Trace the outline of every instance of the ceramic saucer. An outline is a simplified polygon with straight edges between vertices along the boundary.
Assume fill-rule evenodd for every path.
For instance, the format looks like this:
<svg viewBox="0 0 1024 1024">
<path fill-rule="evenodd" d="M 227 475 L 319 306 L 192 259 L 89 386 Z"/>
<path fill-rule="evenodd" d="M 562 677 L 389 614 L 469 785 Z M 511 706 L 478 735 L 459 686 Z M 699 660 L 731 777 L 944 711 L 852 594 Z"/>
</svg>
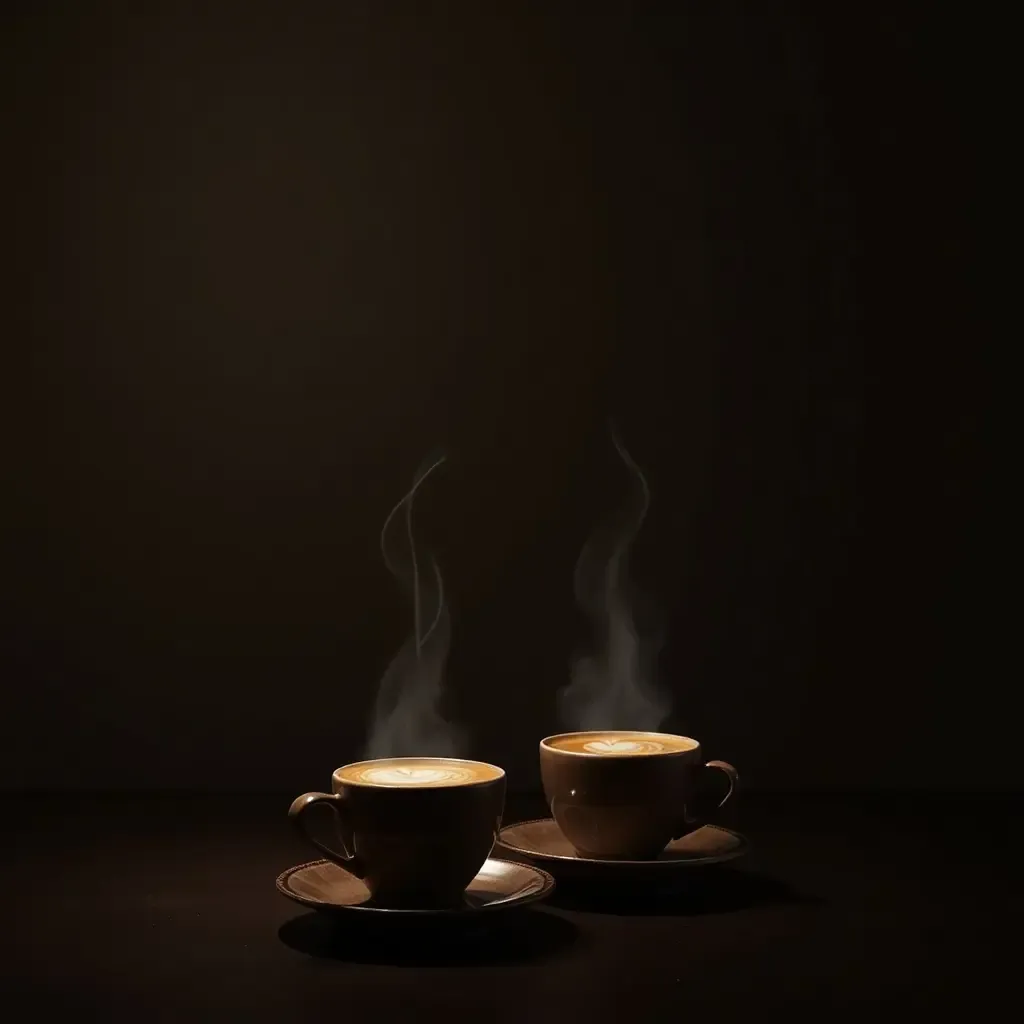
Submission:
<svg viewBox="0 0 1024 1024">
<path fill-rule="evenodd" d="M 697 866 L 717 864 L 738 858 L 749 851 L 749 843 L 741 834 L 721 826 L 707 825 L 669 844 L 656 859 L 638 861 L 586 858 L 578 854 L 561 832 L 553 818 L 543 818 L 503 827 L 498 834 L 497 845 L 503 850 L 541 864 L 562 879 L 610 879 L 636 881 L 663 881 L 683 870 Z"/>
<path fill-rule="evenodd" d="M 276 887 L 283 895 L 311 909 L 337 915 L 383 918 L 423 919 L 428 918 L 475 918 L 482 913 L 491 914 L 520 907 L 548 896 L 555 887 L 554 879 L 545 871 L 530 865 L 489 857 L 467 888 L 463 907 L 441 909 L 392 909 L 374 905 L 364 882 L 333 862 L 318 860 L 289 868 L 277 878 Z"/>
</svg>

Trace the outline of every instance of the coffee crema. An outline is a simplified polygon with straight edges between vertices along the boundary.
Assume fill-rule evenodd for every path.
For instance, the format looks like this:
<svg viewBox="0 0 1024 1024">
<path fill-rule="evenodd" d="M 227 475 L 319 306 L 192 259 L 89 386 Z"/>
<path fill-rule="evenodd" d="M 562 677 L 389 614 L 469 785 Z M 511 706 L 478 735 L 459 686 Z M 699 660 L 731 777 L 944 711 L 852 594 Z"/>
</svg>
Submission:
<svg viewBox="0 0 1024 1024">
<path fill-rule="evenodd" d="M 551 748 L 568 752 L 607 756 L 631 756 L 647 754 L 672 753 L 695 749 L 698 743 L 686 737 L 663 734 L 617 732 L 587 732 L 553 737 L 545 742 Z"/>
<path fill-rule="evenodd" d="M 337 777 L 344 782 L 383 787 L 425 788 L 463 785 L 498 779 L 502 774 L 500 770 L 483 762 L 471 762 L 439 758 L 397 758 L 357 763 L 339 770 Z"/>
</svg>

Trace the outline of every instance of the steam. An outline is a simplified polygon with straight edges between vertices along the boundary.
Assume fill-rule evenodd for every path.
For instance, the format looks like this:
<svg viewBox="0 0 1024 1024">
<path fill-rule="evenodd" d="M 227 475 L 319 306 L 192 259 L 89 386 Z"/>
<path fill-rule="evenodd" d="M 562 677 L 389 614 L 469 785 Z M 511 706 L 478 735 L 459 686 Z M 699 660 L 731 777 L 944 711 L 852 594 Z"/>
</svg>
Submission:
<svg viewBox="0 0 1024 1024">
<path fill-rule="evenodd" d="M 445 603 L 442 577 L 436 561 L 431 557 L 424 572 L 417 556 L 413 527 L 413 506 L 415 495 L 426 480 L 445 460 L 442 455 L 417 474 L 411 489 L 389 513 L 381 532 L 381 549 L 386 568 L 411 592 L 413 607 L 413 631 L 393 659 L 381 680 L 373 712 L 367 758 L 399 756 L 455 756 L 461 744 L 460 731 L 444 720 L 439 707 L 443 691 L 445 665 L 450 641 L 450 617 Z M 400 554 L 402 540 L 407 544 L 407 555 Z"/>
<path fill-rule="evenodd" d="M 565 723 L 574 730 L 606 730 L 617 729 L 656 730 L 671 711 L 669 699 L 655 685 L 658 639 L 639 635 L 634 623 L 633 606 L 636 595 L 631 590 L 627 576 L 629 550 L 648 512 L 651 491 L 643 474 L 613 430 L 612 441 L 634 481 L 624 524 L 597 530 L 584 547 L 577 562 L 574 579 L 577 602 L 593 623 L 596 644 L 593 651 L 573 661 L 570 684 L 560 693 L 560 712 Z"/>
</svg>

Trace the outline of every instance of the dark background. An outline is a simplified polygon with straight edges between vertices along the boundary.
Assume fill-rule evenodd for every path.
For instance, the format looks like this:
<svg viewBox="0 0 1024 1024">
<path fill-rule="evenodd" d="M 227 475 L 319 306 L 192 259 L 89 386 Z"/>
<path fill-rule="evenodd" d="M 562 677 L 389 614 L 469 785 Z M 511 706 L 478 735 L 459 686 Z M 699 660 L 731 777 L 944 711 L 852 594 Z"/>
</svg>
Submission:
<svg viewBox="0 0 1024 1024">
<path fill-rule="evenodd" d="M 536 740 L 558 728 L 554 698 L 586 629 L 572 602 L 571 569 L 590 528 L 620 500 L 625 479 L 606 438 L 611 414 L 653 487 L 653 507 L 634 555 L 634 578 L 663 604 L 671 627 L 661 675 L 676 697 L 672 726 L 701 738 L 708 753 L 735 761 L 751 788 L 977 788 L 1021 785 L 979 625 L 973 445 L 978 404 L 969 363 L 976 332 L 968 283 L 976 177 L 965 36 L 941 14 L 731 3 L 699 6 L 370 3 L 7 4 L 3 18 L 4 120 L 12 132 L 5 165 L 4 444 L 0 786 L 309 789 L 361 752 L 374 685 L 410 627 L 409 607 L 380 562 L 377 531 L 426 453 L 442 446 L 450 459 L 418 506 L 422 533 L 440 559 L 454 608 L 449 710 L 472 731 L 474 754 L 506 765 L 514 788 L 536 785 Z"/>
</svg>

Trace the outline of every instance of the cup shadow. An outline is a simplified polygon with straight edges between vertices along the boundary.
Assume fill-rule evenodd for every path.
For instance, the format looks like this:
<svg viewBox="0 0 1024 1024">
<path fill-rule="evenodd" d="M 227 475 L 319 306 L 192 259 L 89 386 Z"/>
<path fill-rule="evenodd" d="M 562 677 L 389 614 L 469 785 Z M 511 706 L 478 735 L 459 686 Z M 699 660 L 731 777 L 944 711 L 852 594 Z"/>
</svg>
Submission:
<svg viewBox="0 0 1024 1024">
<path fill-rule="evenodd" d="M 548 902 L 553 906 L 568 910 L 634 916 L 696 916 L 734 912 L 758 906 L 781 905 L 820 905 L 824 902 L 818 897 L 799 892 L 787 883 L 767 876 L 722 865 L 713 865 L 694 869 L 673 882 L 617 883 L 576 880 L 561 880 Z"/>
<path fill-rule="evenodd" d="M 439 920 L 342 920 L 320 913 L 310 912 L 288 920 L 278 930 L 279 940 L 289 948 L 313 957 L 351 963 L 422 967 L 481 966 L 499 963 L 522 963 L 553 956 L 578 941 L 579 933 L 575 925 L 561 917 L 536 908 L 523 908 L 500 915 L 500 919 L 483 921 Z"/>
</svg>

